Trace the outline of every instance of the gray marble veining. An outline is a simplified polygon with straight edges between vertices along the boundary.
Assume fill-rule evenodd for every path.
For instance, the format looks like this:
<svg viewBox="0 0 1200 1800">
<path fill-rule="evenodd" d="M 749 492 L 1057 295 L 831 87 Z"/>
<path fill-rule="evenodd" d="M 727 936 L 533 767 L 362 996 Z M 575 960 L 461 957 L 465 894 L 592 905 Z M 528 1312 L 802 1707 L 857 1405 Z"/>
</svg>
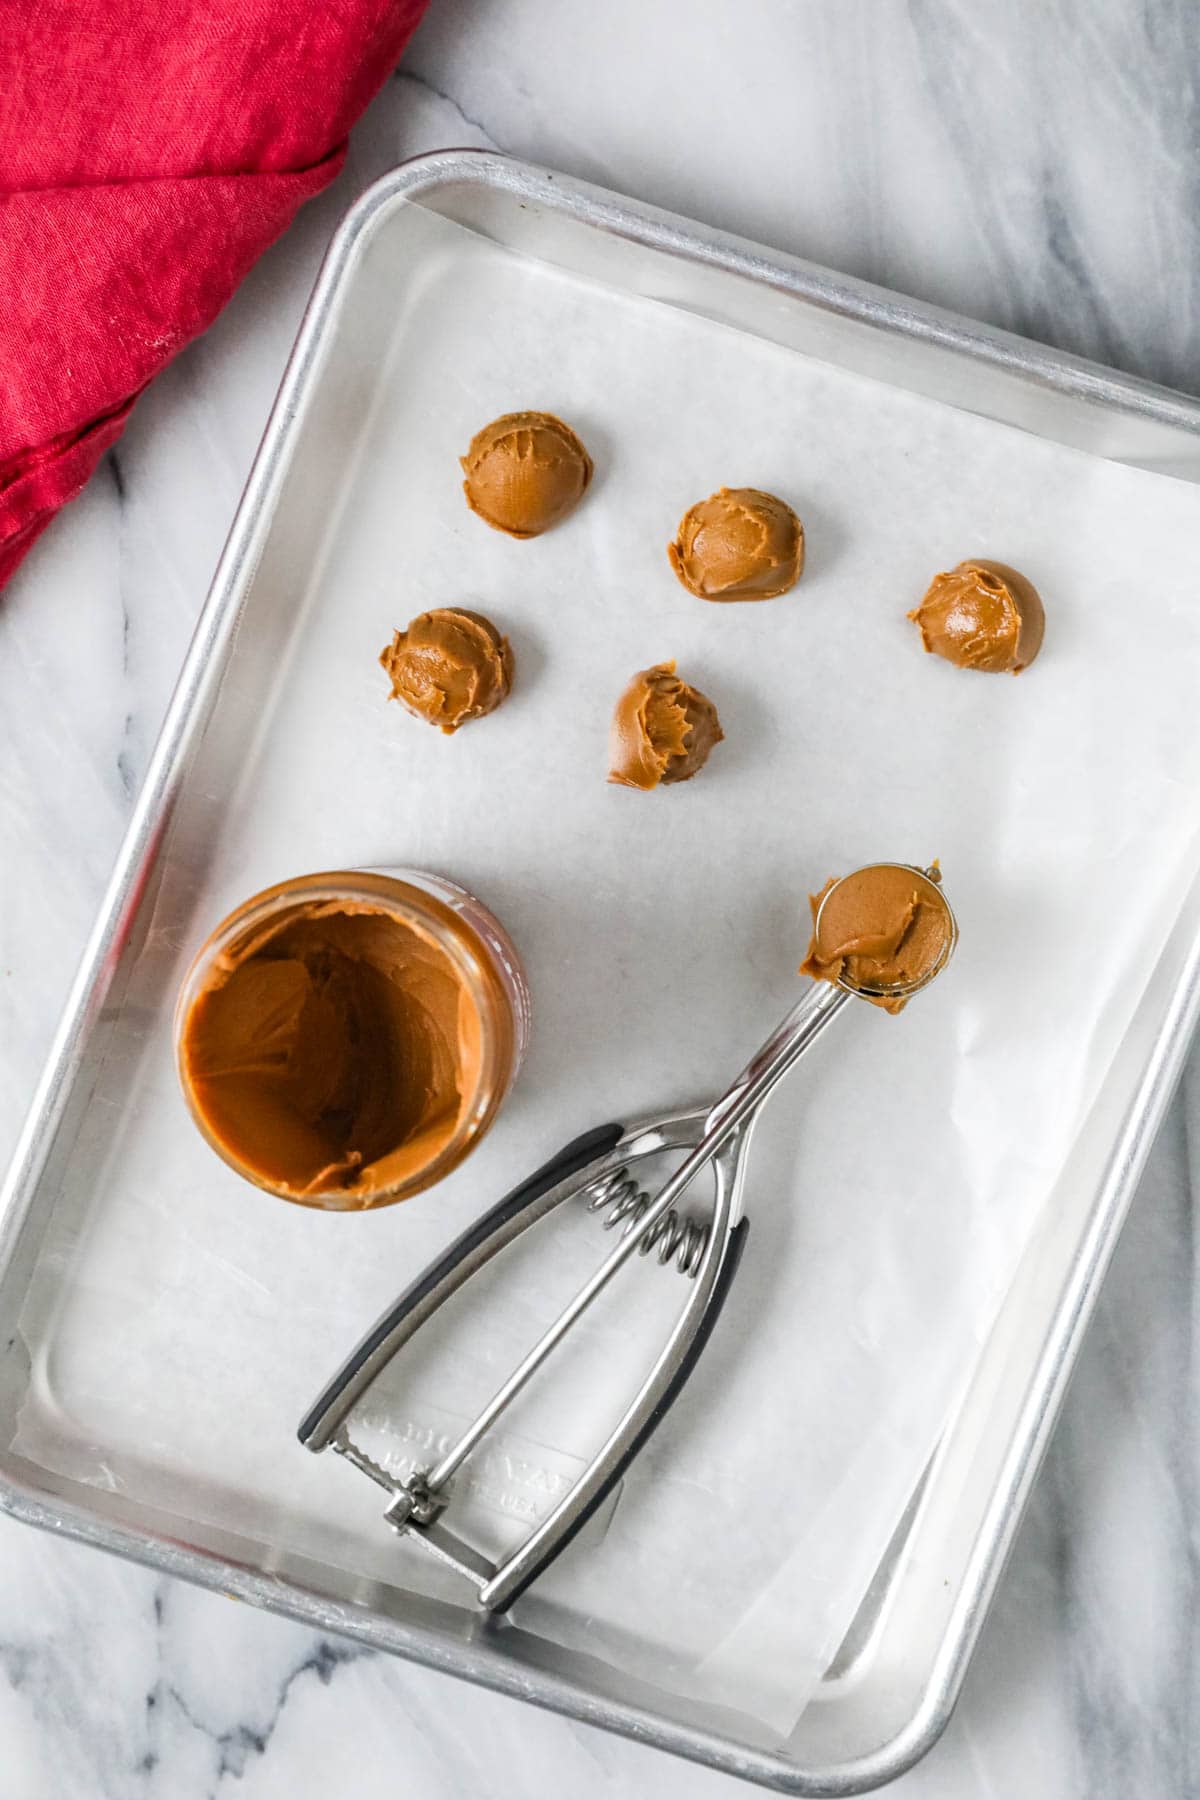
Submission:
<svg viewBox="0 0 1200 1800">
<path fill-rule="evenodd" d="M 1022 0 L 609 0 L 607 7 L 546 9 L 529 0 L 436 0 L 406 62 L 357 131 L 346 173 L 256 269 L 218 324 L 147 393 L 116 453 L 36 549 L 0 603 L 0 1154 L 10 1147 L 137 786 L 324 243 L 347 201 L 381 169 L 425 147 L 492 144 L 1157 379 L 1200 390 L 1200 11 L 1187 0 L 1066 0 L 1056 7 Z M 0 1538 L 0 1800 L 201 1800 L 201 1796 L 392 1796 L 400 1784 L 440 1797 L 660 1792 L 696 1800 L 736 1791 L 730 1781 L 292 1627 L 5 1522 Z M 1191 1199 L 1200 1151 L 1200 1070 L 1194 1061 L 1131 1215 L 1050 1454 L 958 1712 L 942 1745 L 894 1789 L 912 1800 L 1178 1800 L 1200 1793 L 1196 1259 Z"/>
</svg>

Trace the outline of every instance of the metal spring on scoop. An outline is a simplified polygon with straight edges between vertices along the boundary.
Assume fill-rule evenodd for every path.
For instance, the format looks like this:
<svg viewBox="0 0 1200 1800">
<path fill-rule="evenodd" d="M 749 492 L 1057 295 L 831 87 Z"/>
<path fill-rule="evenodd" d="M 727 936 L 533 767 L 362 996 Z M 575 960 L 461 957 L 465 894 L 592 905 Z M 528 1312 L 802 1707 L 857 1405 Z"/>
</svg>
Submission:
<svg viewBox="0 0 1200 1800">
<path fill-rule="evenodd" d="M 681 1215 L 672 1207 L 648 1228 L 639 1245 L 640 1255 L 646 1255 L 655 1248 L 660 1264 L 665 1266 L 673 1260 L 682 1274 L 694 1278 L 709 1239 L 709 1226 Z M 607 1231 L 624 1224 L 623 1236 L 634 1232 L 651 1203 L 651 1196 L 637 1186 L 627 1171 L 618 1169 L 587 1188 L 589 1212 L 608 1211 L 602 1223 Z"/>
</svg>

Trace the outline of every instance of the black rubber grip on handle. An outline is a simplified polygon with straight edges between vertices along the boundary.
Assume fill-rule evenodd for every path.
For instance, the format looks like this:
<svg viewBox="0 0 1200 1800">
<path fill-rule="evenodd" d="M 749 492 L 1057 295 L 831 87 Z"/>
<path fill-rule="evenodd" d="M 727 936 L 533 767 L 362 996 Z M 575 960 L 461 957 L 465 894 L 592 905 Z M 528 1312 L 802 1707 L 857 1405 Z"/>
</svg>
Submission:
<svg viewBox="0 0 1200 1800">
<path fill-rule="evenodd" d="M 577 1137 L 468 1227 L 437 1261 L 431 1264 L 367 1333 L 300 1422 L 297 1435 L 305 1444 L 366 1362 L 416 1307 L 467 1258 L 475 1254 L 487 1240 L 542 1197 L 548 1190 L 614 1148 L 626 1129 L 621 1124 L 606 1124 Z"/>
<path fill-rule="evenodd" d="M 588 1501 L 570 1527 L 548 1550 L 546 1554 L 525 1576 L 517 1588 L 495 1612 L 500 1615 L 507 1611 L 575 1538 L 621 1481 L 630 1465 L 656 1431 L 679 1396 L 708 1342 L 725 1302 L 745 1247 L 750 1222 L 744 1218 L 731 1231 L 728 1251 L 704 1315 L 679 1367 L 652 1414 L 626 1448 L 610 1474 Z"/>
</svg>

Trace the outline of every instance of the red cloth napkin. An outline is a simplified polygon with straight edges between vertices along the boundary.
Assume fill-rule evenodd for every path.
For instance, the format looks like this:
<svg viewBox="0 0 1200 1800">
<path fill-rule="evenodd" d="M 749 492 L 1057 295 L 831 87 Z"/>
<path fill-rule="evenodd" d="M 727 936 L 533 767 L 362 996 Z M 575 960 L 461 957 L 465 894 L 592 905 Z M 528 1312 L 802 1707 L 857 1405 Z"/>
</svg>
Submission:
<svg viewBox="0 0 1200 1800">
<path fill-rule="evenodd" d="M 77 495 L 107 448 L 120 436 L 138 393 L 181 348 L 210 324 L 262 251 L 284 230 L 301 204 L 337 176 L 348 129 L 395 65 L 426 0 L 170 0 L 0 0 L 0 586 L 62 504 Z"/>
</svg>

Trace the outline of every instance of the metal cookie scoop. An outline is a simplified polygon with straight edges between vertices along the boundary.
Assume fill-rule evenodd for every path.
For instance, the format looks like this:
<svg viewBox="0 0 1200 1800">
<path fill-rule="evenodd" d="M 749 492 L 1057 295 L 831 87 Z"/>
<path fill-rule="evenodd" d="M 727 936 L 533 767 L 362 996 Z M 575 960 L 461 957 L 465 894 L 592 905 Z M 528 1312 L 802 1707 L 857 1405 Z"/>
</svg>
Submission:
<svg viewBox="0 0 1200 1800">
<path fill-rule="evenodd" d="M 551 1562 L 603 1502 L 676 1398 L 708 1340 L 744 1249 L 749 1223 L 740 1214 L 747 1152 L 755 1118 L 773 1089 L 854 995 L 896 1009 L 933 980 L 948 963 L 958 938 L 953 914 L 937 886 L 939 871 L 878 863 L 832 883 L 814 903 L 813 945 L 806 967 L 826 975 L 797 1003 L 716 1103 L 624 1125 L 606 1125 L 575 1140 L 474 1224 L 417 1280 L 364 1338 L 300 1423 L 299 1440 L 314 1453 L 331 1447 L 384 1488 L 391 1498 L 384 1517 L 397 1532 L 410 1535 L 471 1582 L 484 1609 L 503 1612 Z M 442 1523 L 454 1474 L 629 1257 L 653 1249 L 693 1279 L 683 1308 L 635 1396 L 585 1469 L 521 1543 L 500 1562 L 492 1562 Z M 349 1414 L 385 1366 L 446 1299 L 518 1235 L 576 1195 L 607 1214 L 606 1225 L 625 1224 L 621 1240 L 438 1461 L 402 1480 L 381 1468 L 350 1441 Z M 883 930 L 860 917 L 862 884 L 872 879 L 902 890 L 907 880 L 915 885 L 908 917 Z M 639 1160 L 673 1150 L 687 1154 L 653 1196 L 640 1189 L 630 1171 Z M 932 893 L 945 919 L 916 962 L 904 953 L 923 894 L 927 906 Z M 682 1218 L 676 1202 L 710 1164 L 715 1178 L 712 1211 L 705 1222 Z"/>
</svg>

